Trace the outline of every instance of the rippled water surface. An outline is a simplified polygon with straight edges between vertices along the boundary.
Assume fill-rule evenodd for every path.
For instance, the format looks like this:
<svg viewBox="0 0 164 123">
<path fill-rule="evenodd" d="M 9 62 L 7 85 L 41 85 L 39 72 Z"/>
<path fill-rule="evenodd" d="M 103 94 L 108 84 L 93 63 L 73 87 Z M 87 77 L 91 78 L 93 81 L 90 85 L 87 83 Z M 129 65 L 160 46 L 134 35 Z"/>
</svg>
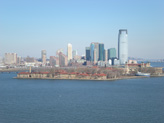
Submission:
<svg viewBox="0 0 164 123">
<path fill-rule="evenodd" d="M 113 81 L 92 81 L 52 80 L 42 80 L 12 79 L 17 74 L 8 74 L 2 73 L 0 76 L 0 123 L 164 123 L 164 77 L 155 78 L 133 79 Z"/>
</svg>

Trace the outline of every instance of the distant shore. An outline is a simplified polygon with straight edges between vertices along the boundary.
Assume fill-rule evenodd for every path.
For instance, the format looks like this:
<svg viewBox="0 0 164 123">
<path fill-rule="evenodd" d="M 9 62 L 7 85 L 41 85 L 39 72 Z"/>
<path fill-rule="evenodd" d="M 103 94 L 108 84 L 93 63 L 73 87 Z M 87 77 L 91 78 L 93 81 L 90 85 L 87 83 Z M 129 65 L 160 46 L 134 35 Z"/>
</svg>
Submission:
<svg viewBox="0 0 164 123">
<path fill-rule="evenodd" d="M 102 79 L 86 79 L 80 78 L 76 79 L 78 78 L 73 79 L 63 78 L 52 78 L 48 77 L 40 78 L 29 78 L 23 77 L 25 78 L 13 77 L 16 79 L 43 79 L 56 80 L 82 80 L 87 81 L 85 80 L 98 81 L 111 81 L 118 80 L 127 79 L 131 79 L 144 78 L 149 78 L 145 76 L 121 76 L 123 77 L 116 78 Z"/>
</svg>

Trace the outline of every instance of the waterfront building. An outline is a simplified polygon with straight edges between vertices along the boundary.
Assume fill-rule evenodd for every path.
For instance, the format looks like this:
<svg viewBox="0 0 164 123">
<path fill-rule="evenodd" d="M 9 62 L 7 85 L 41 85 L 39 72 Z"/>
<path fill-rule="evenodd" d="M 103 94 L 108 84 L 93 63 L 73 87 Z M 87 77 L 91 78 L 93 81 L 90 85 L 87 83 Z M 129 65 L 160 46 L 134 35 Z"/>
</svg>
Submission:
<svg viewBox="0 0 164 123">
<path fill-rule="evenodd" d="M 66 67 L 68 64 L 68 57 L 64 54 L 61 52 L 59 54 L 59 66 L 62 67 Z"/>
<path fill-rule="evenodd" d="M 118 58 L 121 66 L 122 65 L 123 65 L 127 63 L 128 61 L 128 33 L 127 29 L 121 29 L 119 30 L 118 39 Z"/>
<path fill-rule="evenodd" d="M 105 60 L 104 51 L 104 44 L 102 43 L 100 44 L 99 45 L 99 61 L 104 61 Z"/>
<path fill-rule="evenodd" d="M 72 44 L 69 43 L 67 47 L 67 51 L 68 61 L 72 60 Z"/>
<path fill-rule="evenodd" d="M 54 56 L 50 56 L 50 60 L 49 63 L 50 61 L 50 66 L 60 67 L 59 66 L 59 58 Z"/>
<path fill-rule="evenodd" d="M 77 50 L 73 50 L 72 52 L 73 58 L 78 55 Z"/>
<path fill-rule="evenodd" d="M 46 50 L 42 50 L 41 53 L 42 63 L 45 64 L 46 64 Z"/>
<path fill-rule="evenodd" d="M 109 49 L 108 50 L 108 59 L 111 59 L 116 58 L 116 49 L 115 48 L 111 48 Z"/>
<path fill-rule="evenodd" d="M 90 61 L 90 47 L 86 47 L 86 60 L 89 61 Z"/>
<path fill-rule="evenodd" d="M 5 64 L 8 65 L 16 65 L 17 63 L 17 54 L 15 53 L 5 53 Z"/>
</svg>

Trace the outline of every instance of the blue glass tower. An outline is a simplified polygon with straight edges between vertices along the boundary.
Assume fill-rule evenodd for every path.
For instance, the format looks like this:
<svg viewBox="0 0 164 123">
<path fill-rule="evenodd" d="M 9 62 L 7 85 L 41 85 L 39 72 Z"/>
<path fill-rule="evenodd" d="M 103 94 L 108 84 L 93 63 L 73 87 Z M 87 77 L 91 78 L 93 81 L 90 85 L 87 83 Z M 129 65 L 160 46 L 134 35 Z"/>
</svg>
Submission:
<svg viewBox="0 0 164 123">
<path fill-rule="evenodd" d="M 104 61 L 104 44 L 99 44 L 99 61 Z"/>
<path fill-rule="evenodd" d="M 94 51 L 95 47 L 94 43 L 91 43 L 90 48 L 90 55 L 91 61 L 94 61 Z"/>
<path fill-rule="evenodd" d="M 121 29 L 119 30 L 118 39 L 118 58 L 121 66 L 122 65 L 123 65 L 127 63 L 128 61 L 128 34 L 127 29 Z"/>
</svg>

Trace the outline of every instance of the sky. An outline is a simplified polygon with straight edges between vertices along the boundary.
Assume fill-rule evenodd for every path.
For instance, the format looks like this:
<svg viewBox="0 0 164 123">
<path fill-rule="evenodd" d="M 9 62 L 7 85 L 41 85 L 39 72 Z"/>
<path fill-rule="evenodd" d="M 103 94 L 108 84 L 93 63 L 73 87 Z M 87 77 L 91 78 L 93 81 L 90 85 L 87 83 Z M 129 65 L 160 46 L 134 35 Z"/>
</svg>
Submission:
<svg viewBox="0 0 164 123">
<path fill-rule="evenodd" d="M 164 0 L 0 0 L 0 56 L 4 57 L 4 53 L 16 53 L 20 56 L 24 57 L 29 56 L 39 58 L 41 57 L 41 50 L 45 49 L 47 52 L 47 56 L 56 56 L 56 50 L 63 48 L 66 55 L 67 46 L 68 42 L 72 44 L 74 50 L 77 50 L 79 55 L 85 55 L 85 47 L 90 46 L 90 42 L 97 42 L 104 43 L 106 49 L 113 48 L 117 49 L 118 43 L 118 35 L 119 29 L 128 29 L 129 56 L 132 57 L 151 59 L 164 59 Z"/>
</svg>

